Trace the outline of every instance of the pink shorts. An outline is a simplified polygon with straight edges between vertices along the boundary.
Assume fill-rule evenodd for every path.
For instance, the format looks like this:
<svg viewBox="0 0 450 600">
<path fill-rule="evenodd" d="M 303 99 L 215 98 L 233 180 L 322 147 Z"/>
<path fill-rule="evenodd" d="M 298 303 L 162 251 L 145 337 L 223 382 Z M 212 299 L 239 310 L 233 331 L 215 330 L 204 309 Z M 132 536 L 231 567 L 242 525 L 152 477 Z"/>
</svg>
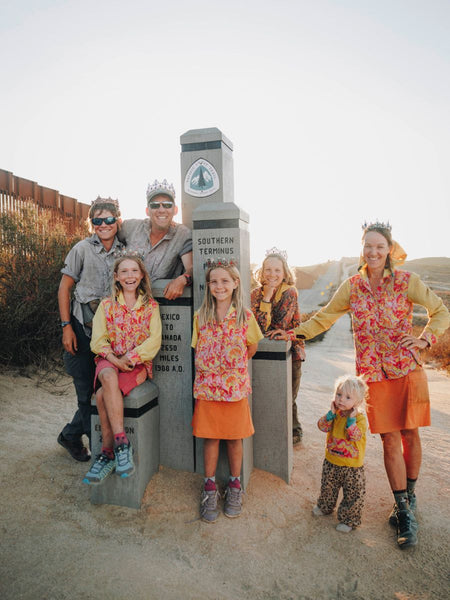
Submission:
<svg viewBox="0 0 450 600">
<path fill-rule="evenodd" d="M 96 365 L 94 384 L 94 391 L 97 391 L 101 386 L 100 382 L 96 381 L 100 372 L 106 368 L 111 368 L 115 370 L 118 375 L 119 388 L 124 396 L 128 395 L 131 390 L 137 387 L 137 375 L 141 373 L 145 368 L 145 366 L 141 364 L 136 366 L 132 371 L 126 372 L 121 371 L 114 365 L 102 357 Z"/>
</svg>

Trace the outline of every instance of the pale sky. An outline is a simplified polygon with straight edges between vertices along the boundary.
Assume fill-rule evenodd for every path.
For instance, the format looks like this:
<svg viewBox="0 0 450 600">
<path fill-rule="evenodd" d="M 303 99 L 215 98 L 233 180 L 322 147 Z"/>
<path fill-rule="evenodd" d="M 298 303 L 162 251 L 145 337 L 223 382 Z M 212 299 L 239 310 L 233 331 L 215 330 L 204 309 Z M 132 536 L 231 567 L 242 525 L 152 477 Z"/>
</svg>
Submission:
<svg viewBox="0 0 450 600">
<path fill-rule="evenodd" d="M 217 127 L 234 143 L 235 202 L 250 214 L 251 261 L 260 263 L 266 249 L 275 246 L 287 250 L 291 265 L 306 265 L 358 254 L 363 220 L 390 220 L 394 235 L 411 257 L 449 256 L 450 192 L 450 2 L 446 0 L 273 0 L 184 1 L 46 0 L 34 1 L 0 0 L 1 147 L 0 167 L 89 204 L 97 195 L 119 197 L 124 217 L 144 217 L 146 186 L 156 178 L 172 180 L 181 203 L 180 135 L 190 129 Z"/>
</svg>

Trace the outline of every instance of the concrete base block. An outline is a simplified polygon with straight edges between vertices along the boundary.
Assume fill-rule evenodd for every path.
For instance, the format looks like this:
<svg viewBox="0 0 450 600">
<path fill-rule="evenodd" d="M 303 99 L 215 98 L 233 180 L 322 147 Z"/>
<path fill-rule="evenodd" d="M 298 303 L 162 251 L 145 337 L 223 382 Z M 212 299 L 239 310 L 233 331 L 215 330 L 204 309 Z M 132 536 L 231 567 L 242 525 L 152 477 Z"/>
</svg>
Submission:
<svg viewBox="0 0 450 600">
<path fill-rule="evenodd" d="M 254 442 L 254 467 L 273 473 L 289 483 L 291 476 L 293 464 L 292 421 L 292 361 L 289 342 L 264 339 L 258 344 L 258 351 L 253 358 L 253 420 L 255 429 Z"/>
<path fill-rule="evenodd" d="M 185 288 L 182 296 L 174 300 L 166 300 L 163 296 L 163 291 L 169 280 L 159 280 L 152 285 L 154 296 L 159 303 L 162 322 L 162 343 L 160 351 L 154 360 L 153 366 L 154 380 L 159 389 L 160 407 L 160 453 L 161 465 L 180 470 L 194 472 L 194 441 L 191 424 L 193 409 L 192 387 L 193 383 L 192 352 L 190 345 L 192 333 L 192 288 Z"/>
<path fill-rule="evenodd" d="M 112 504 L 139 509 L 146 488 L 153 474 L 159 470 L 160 457 L 158 387 L 152 381 L 148 380 L 131 391 L 129 395 L 124 398 L 124 423 L 125 431 L 132 445 L 134 452 L 135 473 L 131 477 L 123 479 L 113 474 L 106 479 L 103 484 L 91 487 L 91 503 L 96 504 Z M 100 424 L 98 414 L 93 414 L 91 418 L 92 434 L 92 453 L 94 457 L 100 453 L 102 444 Z M 96 412 L 94 395 L 92 402 Z"/>
</svg>

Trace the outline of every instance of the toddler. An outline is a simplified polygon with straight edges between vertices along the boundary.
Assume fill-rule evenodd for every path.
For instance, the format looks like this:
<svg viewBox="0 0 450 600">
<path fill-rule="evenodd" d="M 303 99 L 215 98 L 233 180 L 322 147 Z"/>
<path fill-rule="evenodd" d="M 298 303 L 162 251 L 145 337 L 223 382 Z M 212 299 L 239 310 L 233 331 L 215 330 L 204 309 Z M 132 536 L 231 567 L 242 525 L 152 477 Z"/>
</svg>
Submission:
<svg viewBox="0 0 450 600">
<path fill-rule="evenodd" d="M 329 514 L 335 509 L 340 487 L 343 491 L 343 498 L 338 508 L 337 514 L 339 522 L 336 529 L 341 532 L 347 533 L 361 524 L 361 515 L 363 507 L 365 494 L 365 476 L 363 464 L 365 451 L 367 423 L 364 414 L 360 411 L 369 388 L 362 377 L 346 375 L 337 379 L 335 385 L 335 396 L 328 413 L 319 419 L 318 426 L 321 431 L 327 432 L 326 454 L 323 465 L 320 496 L 312 513 L 317 516 Z"/>
</svg>

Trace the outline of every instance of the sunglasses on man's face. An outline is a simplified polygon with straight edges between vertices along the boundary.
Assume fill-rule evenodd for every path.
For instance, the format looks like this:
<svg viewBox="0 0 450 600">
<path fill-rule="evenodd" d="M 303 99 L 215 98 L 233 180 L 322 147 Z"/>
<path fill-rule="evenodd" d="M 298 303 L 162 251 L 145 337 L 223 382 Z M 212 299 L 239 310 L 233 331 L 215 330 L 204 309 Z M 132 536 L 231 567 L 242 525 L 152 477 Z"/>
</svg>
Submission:
<svg viewBox="0 0 450 600">
<path fill-rule="evenodd" d="M 91 221 L 94 226 L 99 226 L 103 224 L 104 223 L 107 225 L 112 225 L 117 222 L 116 221 L 116 217 L 110 216 L 106 217 L 102 217 L 104 218 L 97 217 L 91 218 Z"/>
<path fill-rule="evenodd" d="M 160 208 L 161 207 L 165 209 L 170 209 L 173 207 L 173 203 L 169 201 L 165 201 L 167 202 L 150 202 L 149 205 L 150 209 L 155 210 Z"/>
</svg>

